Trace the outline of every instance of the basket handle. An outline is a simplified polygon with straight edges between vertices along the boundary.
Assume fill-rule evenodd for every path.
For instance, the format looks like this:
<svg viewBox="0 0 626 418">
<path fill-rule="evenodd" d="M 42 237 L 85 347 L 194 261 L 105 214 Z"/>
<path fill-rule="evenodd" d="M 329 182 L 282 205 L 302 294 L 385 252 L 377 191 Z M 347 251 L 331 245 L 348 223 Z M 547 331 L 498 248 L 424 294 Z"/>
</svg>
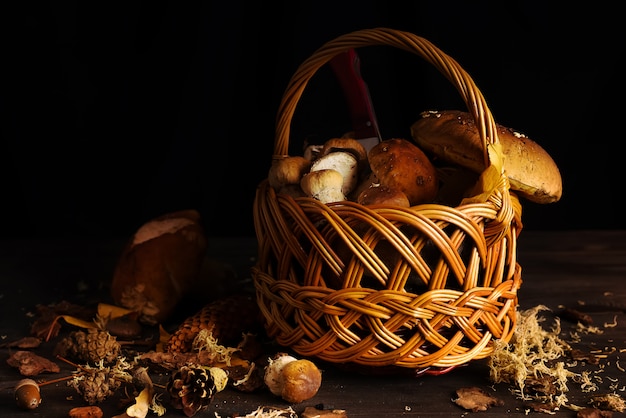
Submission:
<svg viewBox="0 0 626 418">
<path fill-rule="evenodd" d="M 456 88 L 462 97 L 474 119 L 483 145 L 485 168 L 491 164 L 488 149 L 488 144 L 495 144 L 499 142 L 497 134 L 496 124 L 483 96 L 468 73 L 452 58 L 446 54 L 426 39 L 411 33 L 387 28 L 373 28 L 360 30 L 340 36 L 326 43 L 316 51 L 298 67 L 291 79 L 282 97 L 277 116 L 274 149 L 274 158 L 281 158 L 288 154 L 291 121 L 298 102 L 307 84 L 317 71 L 334 57 L 355 48 L 371 46 L 392 46 L 415 54 L 420 56 L 439 70 Z"/>
</svg>

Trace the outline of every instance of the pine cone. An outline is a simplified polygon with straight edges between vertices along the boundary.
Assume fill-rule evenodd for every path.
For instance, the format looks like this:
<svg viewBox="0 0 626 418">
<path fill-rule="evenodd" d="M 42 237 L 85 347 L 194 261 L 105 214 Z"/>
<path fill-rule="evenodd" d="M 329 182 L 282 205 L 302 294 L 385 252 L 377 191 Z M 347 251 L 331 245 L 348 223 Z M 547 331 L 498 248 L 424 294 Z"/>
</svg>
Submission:
<svg viewBox="0 0 626 418">
<path fill-rule="evenodd" d="M 69 334 L 69 336 L 60 341 L 55 348 L 55 354 L 62 357 L 66 357 L 95 364 L 103 360 L 105 364 L 110 364 L 116 361 L 121 351 L 121 347 L 118 341 L 108 331 L 96 329 L 88 329 L 87 332 L 81 331 L 75 331 Z"/>
<path fill-rule="evenodd" d="M 216 367 L 184 366 L 171 375 L 166 387 L 168 393 L 173 407 L 177 409 L 182 409 L 186 416 L 190 417 L 201 411 L 205 410 L 216 393 L 224 389 L 227 383 L 228 378 L 224 370 Z"/>
<path fill-rule="evenodd" d="M 243 334 L 260 329 L 261 324 L 258 307 L 255 300 L 251 297 L 246 295 L 235 295 L 214 301 L 206 305 L 198 312 L 184 321 L 169 339 L 165 350 L 174 353 L 183 353 L 192 351 L 192 343 L 200 330 L 205 329 L 211 332 L 213 337 L 221 344 L 225 345 L 231 342 L 238 343 Z"/>
<path fill-rule="evenodd" d="M 68 384 L 73 386 L 74 388 L 83 398 L 89 405 L 94 405 L 103 402 L 106 398 L 114 393 L 120 386 L 121 382 L 111 377 L 107 369 L 101 370 L 94 370 L 87 373 L 79 378 L 72 380 Z"/>
</svg>

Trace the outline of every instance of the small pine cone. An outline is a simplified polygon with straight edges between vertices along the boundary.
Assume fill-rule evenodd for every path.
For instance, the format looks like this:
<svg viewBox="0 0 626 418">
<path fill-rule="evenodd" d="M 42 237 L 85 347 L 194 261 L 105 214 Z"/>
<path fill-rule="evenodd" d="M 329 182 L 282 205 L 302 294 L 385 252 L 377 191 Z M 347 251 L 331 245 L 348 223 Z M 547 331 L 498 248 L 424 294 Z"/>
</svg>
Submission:
<svg viewBox="0 0 626 418">
<path fill-rule="evenodd" d="M 224 389 L 228 380 L 225 370 L 215 367 L 209 367 L 193 366 L 183 366 L 171 375 L 166 387 L 167 392 L 169 393 L 172 406 L 177 409 L 182 409 L 186 416 L 190 417 L 201 411 L 207 409 L 210 402 L 216 393 Z"/>
<path fill-rule="evenodd" d="M 116 391 L 120 387 L 121 382 L 111 377 L 107 369 L 102 370 L 94 370 L 87 373 L 79 378 L 72 380 L 68 384 L 73 386 L 74 388 L 83 398 L 89 405 L 94 405 L 102 402 Z"/>
<path fill-rule="evenodd" d="M 235 295 L 214 301 L 206 305 L 194 315 L 186 319 L 172 335 L 167 343 L 166 351 L 173 353 L 184 353 L 192 351 L 192 344 L 201 329 L 207 329 L 220 344 L 225 345 L 232 342 L 236 343 L 240 341 L 244 333 L 259 330 L 261 325 L 260 314 L 256 301 L 251 297 L 246 295 Z"/>
<path fill-rule="evenodd" d="M 65 357 L 69 357 L 77 360 L 95 364 L 103 360 L 105 364 L 113 364 L 117 359 L 121 351 L 121 346 L 114 336 L 105 330 L 93 329 L 88 329 L 87 332 L 83 331 L 73 331 L 70 335 L 59 342 L 55 348 L 55 354 Z"/>
</svg>

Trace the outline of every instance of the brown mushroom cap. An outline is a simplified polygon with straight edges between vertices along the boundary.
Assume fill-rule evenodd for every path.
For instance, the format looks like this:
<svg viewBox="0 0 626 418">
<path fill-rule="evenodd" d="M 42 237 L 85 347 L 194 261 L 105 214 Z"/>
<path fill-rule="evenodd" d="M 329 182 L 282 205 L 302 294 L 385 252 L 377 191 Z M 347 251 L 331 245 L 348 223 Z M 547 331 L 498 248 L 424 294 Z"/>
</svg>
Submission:
<svg viewBox="0 0 626 418">
<path fill-rule="evenodd" d="M 517 191 L 519 195 L 536 203 L 550 203 L 558 201 L 562 194 L 562 179 L 557 165 L 548 153 L 537 143 L 526 136 L 510 128 L 497 124 L 498 135 L 504 156 L 504 168 L 512 189 Z M 430 111 L 421 113 L 421 118 L 412 125 L 411 130 L 413 138 L 420 147 L 445 161 L 459 165 L 478 173 L 484 172 L 484 151 L 475 122 L 470 113 L 452 110 Z"/>
<path fill-rule="evenodd" d="M 208 244 L 200 214 L 195 210 L 182 210 L 157 217 L 143 224 L 128 242 L 118 260 L 114 270 L 110 288 L 111 294 L 116 304 L 140 312 L 143 319 L 150 323 L 162 322 L 172 315 L 179 302 L 199 283 Z"/>
<path fill-rule="evenodd" d="M 326 155 L 330 153 L 339 151 L 352 153 L 357 160 L 360 166 L 367 163 L 367 152 L 364 146 L 358 140 L 350 138 L 333 138 L 328 140 L 324 143 L 320 155 Z"/>
<path fill-rule="evenodd" d="M 352 153 L 344 151 L 337 151 L 318 157 L 311 165 L 310 172 L 328 169 L 337 170 L 343 177 L 342 191 L 344 195 L 348 195 L 356 187 L 358 180 L 358 162 L 356 158 Z"/>
<path fill-rule="evenodd" d="M 357 203 L 364 205 L 382 205 L 391 206 L 410 207 L 410 203 L 408 198 L 405 193 L 398 189 L 378 184 L 372 184 L 368 188 L 363 190 L 359 195 L 357 199 Z"/>
<path fill-rule="evenodd" d="M 398 189 L 405 193 L 409 200 L 411 206 L 431 201 L 436 197 L 438 186 L 436 169 L 423 151 L 414 144 L 404 139 L 393 138 L 380 142 L 371 149 L 368 155 L 369 163 L 372 171 L 379 180 L 380 184 L 389 187 Z"/>
<path fill-rule="evenodd" d="M 299 184 L 301 177 L 311 168 L 311 161 L 302 156 L 285 156 L 284 158 L 278 159 L 273 161 L 268 174 L 268 181 L 271 187 L 278 191 L 280 191 L 283 187 L 288 185 Z"/>
<path fill-rule="evenodd" d="M 301 180 L 301 188 L 309 196 L 321 201 L 323 203 L 328 203 L 346 200 L 346 198 L 342 191 L 342 187 L 344 182 L 344 177 L 339 171 L 332 169 L 322 169 L 320 170 L 312 171 L 304 175 Z"/>
<path fill-rule="evenodd" d="M 286 363 L 282 370 L 284 384 L 281 395 L 283 399 L 291 403 L 300 403 L 313 397 L 318 391 L 321 385 L 322 380 L 322 376 L 321 372 L 318 368 L 312 361 L 305 359 L 300 359 Z"/>
</svg>

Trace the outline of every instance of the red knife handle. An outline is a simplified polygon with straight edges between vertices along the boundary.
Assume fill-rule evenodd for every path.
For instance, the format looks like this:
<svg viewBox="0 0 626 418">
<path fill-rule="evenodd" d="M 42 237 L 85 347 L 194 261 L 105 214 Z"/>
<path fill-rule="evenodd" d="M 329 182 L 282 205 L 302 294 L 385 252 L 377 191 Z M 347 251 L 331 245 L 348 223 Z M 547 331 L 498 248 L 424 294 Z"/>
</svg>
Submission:
<svg viewBox="0 0 626 418">
<path fill-rule="evenodd" d="M 360 68 L 360 60 L 355 50 L 351 49 L 343 53 L 336 55 L 330 62 L 331 67 L 335 74 L 344 92 L 349 108 L 349 110 L 356 139 L 370 138 L 375 137 L 380 139 L 380 134 L 378 125 L 368 87 L 361 75 Z"/>
</svg>

